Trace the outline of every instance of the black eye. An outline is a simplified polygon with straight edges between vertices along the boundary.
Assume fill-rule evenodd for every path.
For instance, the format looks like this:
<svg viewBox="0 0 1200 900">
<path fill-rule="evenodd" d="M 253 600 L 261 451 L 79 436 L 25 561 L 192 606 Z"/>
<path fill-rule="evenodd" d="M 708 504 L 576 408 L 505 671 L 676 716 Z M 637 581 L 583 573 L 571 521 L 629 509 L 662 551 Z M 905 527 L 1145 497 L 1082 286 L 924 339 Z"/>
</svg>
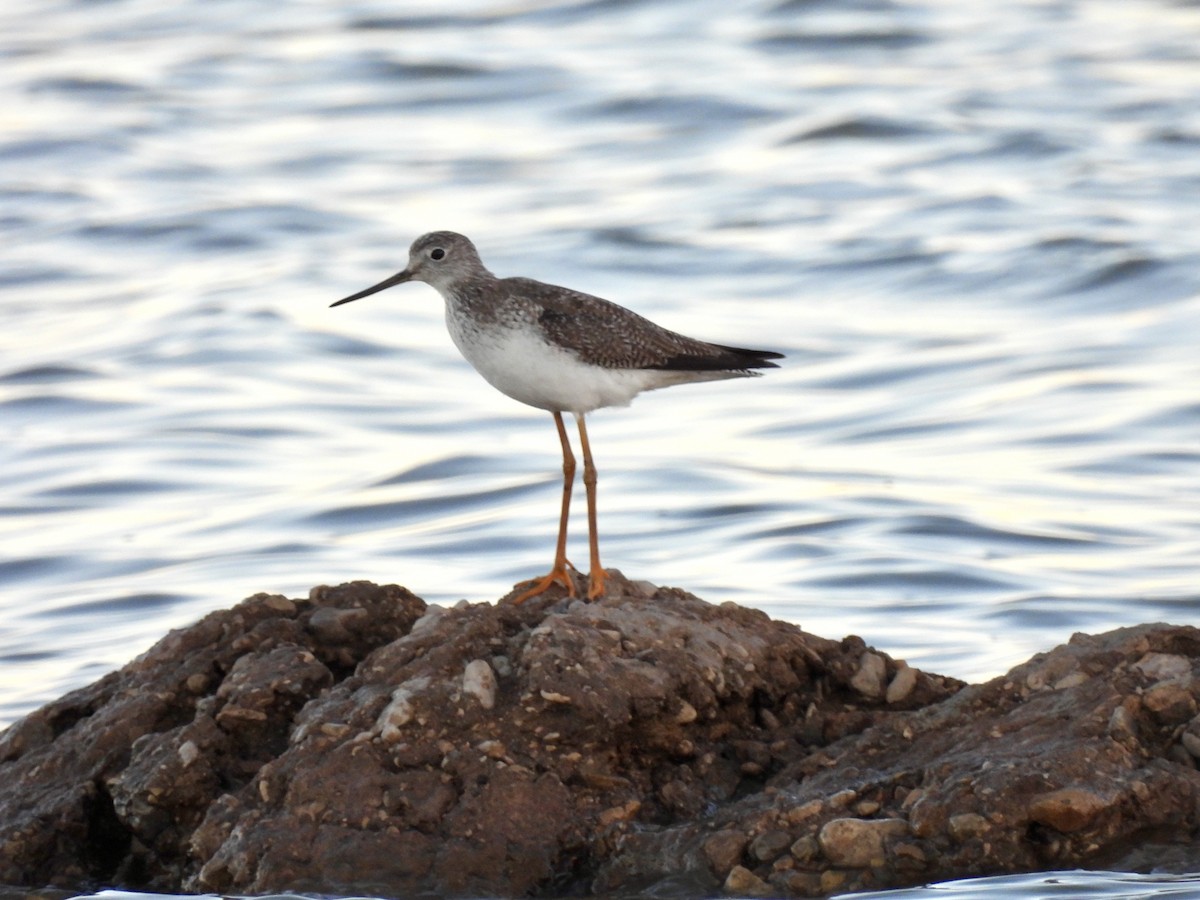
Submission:
<svg viewBox="0 0 1200 900">
<path fill-rule="evenodd" d="M 445 250 L 441 248 L 436 248 L 430 251 L 430 258 L 436 261 L 444 258 L 445 254 Z"/>
</svg>

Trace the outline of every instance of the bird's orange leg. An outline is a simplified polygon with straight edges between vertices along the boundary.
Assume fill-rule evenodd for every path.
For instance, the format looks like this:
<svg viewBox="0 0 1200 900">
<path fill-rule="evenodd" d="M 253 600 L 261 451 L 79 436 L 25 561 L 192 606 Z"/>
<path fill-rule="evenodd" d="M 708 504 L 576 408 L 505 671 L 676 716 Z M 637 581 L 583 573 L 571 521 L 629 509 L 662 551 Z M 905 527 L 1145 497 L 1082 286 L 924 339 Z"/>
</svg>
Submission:
<svg viewBox="0 0 1200 900">
<path fill-rule="evenodd" d="M 575 597 L 575 588 L 571 573 L 575 568 L 566 558 L 566 546 L 569 511 L 576 465 L 562 417 L 561 412 L 553 412 L 555 422 L 561 443 L 563 455 L 563 472 L 564 478 L 559 530 L 554 561 L 551 571 L 536 581 L 531 587 L 514 598 L 513 603 L 519 604 L 532 597 L 541 594 L 554 584 L 559 584 L 565 587 L 568 597 Z"/>
<path fill-rule="evenodd" d="M 604 595 L 608 575 L 601 566 L 598 545 L 596 494 L 597 474 L 590 447 L 583 413 L 575 413 L 580 436 L 584 463 L 584 472 L 583 479 L 587 496 L 590 562 L 588 600 L 596 600 Z"/>
</svg>

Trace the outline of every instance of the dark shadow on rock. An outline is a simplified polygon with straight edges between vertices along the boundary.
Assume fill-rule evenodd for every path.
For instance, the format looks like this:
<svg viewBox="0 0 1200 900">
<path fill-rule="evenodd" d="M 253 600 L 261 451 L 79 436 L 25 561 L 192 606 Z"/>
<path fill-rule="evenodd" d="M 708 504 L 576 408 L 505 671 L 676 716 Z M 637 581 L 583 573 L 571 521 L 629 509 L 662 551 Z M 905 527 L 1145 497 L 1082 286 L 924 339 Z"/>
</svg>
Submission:
<svg viewBox="0 0 1200 900">
<path fill-rule="evenodd" d="M 1200 799 L 1197 659 L 1200 630 L 1152 624 L 1073 641 L 986 684 L 972 687 L 907 667 L 853 638 L 831 641 L 733 604 L 713 606 L 683 592 L 615 578 L 611 597 L 594 604 L 560 598 L 431 609 L 405 589 L 362 582 L 314 590 L 306 601 L 260 595 L 169 635 L 127 667 L 42 708 L 0 735 L 0 883 L 85 890 L 101 886 L 169 892 L 489 896 L 612 894 L 644 889 L 808 896 L 982 874 L 1079 867 L 1167 865 L 1196 829 Z"/>
</svg>

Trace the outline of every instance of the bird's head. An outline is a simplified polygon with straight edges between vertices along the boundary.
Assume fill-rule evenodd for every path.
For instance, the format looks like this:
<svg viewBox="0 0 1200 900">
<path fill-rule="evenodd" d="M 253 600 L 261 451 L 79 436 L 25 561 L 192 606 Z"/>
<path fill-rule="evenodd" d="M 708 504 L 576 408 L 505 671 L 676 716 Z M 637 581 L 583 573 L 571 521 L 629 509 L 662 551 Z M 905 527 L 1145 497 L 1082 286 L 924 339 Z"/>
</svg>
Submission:
<svg viewBox="0 0 1200 900">
<path fill-rule="evenodd" d="M 402 283 L 413 281 L 422 281 L 445 293 L 458 284 L 472 277 L 487 273 L 472 242 L 462 234 L 446 231 L 426 233 L 411 245 L 407 268 L 371 287 L 331 304 L 336 306 L 362 298 Z"/>
</svg>

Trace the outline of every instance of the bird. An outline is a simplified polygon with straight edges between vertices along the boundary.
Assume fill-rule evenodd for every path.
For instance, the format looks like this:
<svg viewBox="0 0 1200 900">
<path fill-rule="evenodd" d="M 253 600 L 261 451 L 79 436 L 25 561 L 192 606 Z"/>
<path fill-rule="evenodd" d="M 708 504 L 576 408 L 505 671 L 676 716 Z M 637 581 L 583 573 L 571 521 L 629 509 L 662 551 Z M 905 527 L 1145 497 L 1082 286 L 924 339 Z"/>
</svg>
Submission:
<svg viewBox="0 0 1200 900">
<path fill-rule="evenodd" d="M 600 564 L 596 496 L 597 475 L 585 421 L 586 414 L 602 408 L 628 406 L 637 394 L 674 385 L 761 375 L 759 370 L 775 368 L 784 354 L 705 342 L 671 331 L 616 303 L 583 292 L 522 277 L 497 277 L 484 265 L 472 240 L 453 231 L 434 231 L 417 238 L 410 247 L 406 268 L 380 282 L 331 304 L 333 308 L 408 282 L 422 282 L 434 288 L 444 299 L 447 330 L 459 351 L 484 379 L 509 398 L 552 414 L 562 449 L 563 484 L 558 535 L 552 568 L 545 576 L 522 583 L 532 585 L 513 598 L 519 604 L 558 585 L 575 598 L 574 567 L 566 558 L 567 528 L 577 464 L 562 415 L 569 413 L 575 418 L 583 460 L 583 482 L 586 490 L 590 565 L 585 599 L 592 602 L 604 596 L 608 575 Z"/>
</svg>

